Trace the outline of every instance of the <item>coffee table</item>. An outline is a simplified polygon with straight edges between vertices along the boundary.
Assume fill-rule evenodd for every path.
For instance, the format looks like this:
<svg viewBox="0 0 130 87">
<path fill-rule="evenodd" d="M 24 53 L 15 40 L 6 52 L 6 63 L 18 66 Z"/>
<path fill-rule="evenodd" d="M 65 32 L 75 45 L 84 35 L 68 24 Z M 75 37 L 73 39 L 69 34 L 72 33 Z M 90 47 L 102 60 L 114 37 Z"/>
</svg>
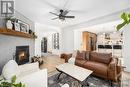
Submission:
<svg viewBox="0 0 130 87">
<path fill-rule="evenodd" d="M 75 79 L 80 82 L 81 86 L 83 87 L 84 84 L 82 84 L 83 81 L 87 79 L 90 75 L 90 73 L 91 75 L 93 71 L 80 67 L 73 64 L 65 63 L 63 64 L 62 64 L 56 67 L 56 68 L 60 73 L 58 76 L 58 80 L 59 78 L 62 73 L 63 73 Z M 87 85 L 88 85 L 88 84 L 87 83 Z"/>
</svg>

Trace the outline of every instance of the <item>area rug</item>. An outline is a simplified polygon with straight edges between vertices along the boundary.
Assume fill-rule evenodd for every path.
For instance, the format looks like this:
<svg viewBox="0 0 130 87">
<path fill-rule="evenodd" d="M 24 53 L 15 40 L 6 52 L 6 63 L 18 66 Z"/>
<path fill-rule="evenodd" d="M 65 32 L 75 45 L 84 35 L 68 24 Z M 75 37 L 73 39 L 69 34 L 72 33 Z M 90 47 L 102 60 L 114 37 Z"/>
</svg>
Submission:
<svg viewBox="0 0 130 87">
<path fill-rule="evenodd" d="M 69 76 L 68 76 L 64 74 L 61 75 L 59 79 L 60 80 L 57 80 L 58 74 L 56 74 L 48 78 L 48 87 L 61 87 L 61 85 L 65 84 L 69 84 L 70 87 L 81 87 L 81 86 L 78 81 Z M 92 76 L 87 77 L 89 78 L 87 79 L 83 82 L 84 86 L 82 87 L 87 87 L 88 87 L 87 84 L 86 86 L 84 85 L 88 83 L 87 82 L 90 84 L 89 85 L 89 87 L 91 87 L 111 87 L 110 82 L 106 80 L 99 78 L 95 77 L 91 75 Z M 113 87 L 118 87 L 120 86 L 116 83 L 113 83 Z"/>
</svg>

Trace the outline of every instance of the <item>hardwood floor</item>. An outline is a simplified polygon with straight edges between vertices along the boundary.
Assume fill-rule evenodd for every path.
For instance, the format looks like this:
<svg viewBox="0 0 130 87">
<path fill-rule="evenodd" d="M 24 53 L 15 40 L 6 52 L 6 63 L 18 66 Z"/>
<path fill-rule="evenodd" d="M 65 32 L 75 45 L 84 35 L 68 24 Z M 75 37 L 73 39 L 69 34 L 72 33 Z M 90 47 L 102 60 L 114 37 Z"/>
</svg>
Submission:
<svg viewBox="0 0 130 87">
<path fill-rule="evenodd" d="M 61 64 L 65 63 L 65 60 L 60 58 L 60 57 L 56 55 L 48 54 L 49 55 L 44 55 L 46 56 L 42 57 L 44 62 L 40 67 L 40 69 L 42 69 L 47 68 L 48 74 L 49 76 L 55 73 L 57 73 L 56 69 L 56 65 L 57 66 Z"/>
</svg>

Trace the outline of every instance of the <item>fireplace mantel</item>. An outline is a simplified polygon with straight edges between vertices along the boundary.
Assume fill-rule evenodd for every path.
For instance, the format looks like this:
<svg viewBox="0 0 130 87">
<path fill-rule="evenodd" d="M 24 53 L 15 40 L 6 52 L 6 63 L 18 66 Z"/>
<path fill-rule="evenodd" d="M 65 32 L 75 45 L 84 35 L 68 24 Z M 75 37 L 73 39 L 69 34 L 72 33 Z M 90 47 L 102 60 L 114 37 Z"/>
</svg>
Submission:
<svg viewBox="0 0 130 87">
<path fill-rule="evenodd" d="M 28 38 L 33 39 L 33 36 L 30 34 L 18 31 L 12 30 L 13 29 L 0 28 L 0 34 L 12 36 L 19 37 Z"/>
</svg>

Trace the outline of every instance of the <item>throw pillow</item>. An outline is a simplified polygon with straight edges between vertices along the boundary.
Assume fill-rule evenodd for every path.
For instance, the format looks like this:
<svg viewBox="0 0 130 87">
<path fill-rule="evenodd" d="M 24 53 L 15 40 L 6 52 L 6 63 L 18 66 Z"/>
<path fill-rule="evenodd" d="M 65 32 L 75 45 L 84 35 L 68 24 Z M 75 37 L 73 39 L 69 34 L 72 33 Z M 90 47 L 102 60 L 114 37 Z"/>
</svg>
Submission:
<svg viewBox="0 0 130 87">
<path fill-rule="evenodd" d="M 18 65 L 14 60 L 11 60 L 5 64 L 2 71 L 2 75 L 3 75 L 5 79 L 10 80 L 14 75 L 19 76 L 20 75 L 20 71 Z"/>
<path fill-rule="evenodd" d="M 103 53 L 91 52 L 90 57 L 91 62 L 92 61 L 99 62 L 106 64 L 109 64 L 112 58 L 112 53 Z"/>
<path fill-rule="evenodd" d="M 82 60 L 86 59 L 86 52 L 84 51 L 80 52 L 78 52 L 76 58 L 77 59 Z"/>
<path fill-rule="evenodd" d="M 78 51 L 79 50 L 74 50 L 72 54 L 72 57 L 75 58 L 76 58 Z"/>
</svg>

